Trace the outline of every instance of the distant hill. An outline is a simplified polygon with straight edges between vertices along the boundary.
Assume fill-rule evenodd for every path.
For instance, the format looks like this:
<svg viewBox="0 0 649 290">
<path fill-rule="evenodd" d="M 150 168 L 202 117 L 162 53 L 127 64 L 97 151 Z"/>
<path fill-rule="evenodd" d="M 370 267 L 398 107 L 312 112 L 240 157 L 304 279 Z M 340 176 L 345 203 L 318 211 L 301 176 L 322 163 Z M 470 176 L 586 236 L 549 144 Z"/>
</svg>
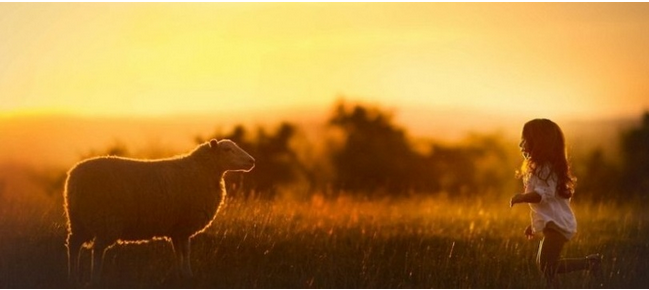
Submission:
<svg viewBox="0 0 649 290">
<path fill-rule="evenodd" d="M 261 124 L 272 126 L 290 113 L 298 118 L 310 119 L 312 117 L 323 119 L 310 112 L 278 111 L 241 114 L 235 112 L 227 114 L 222 113 L 211 116 L 205 115 L 181 115 L 158 117 L 85 117 L 61 115 L 24 116 L 0 117 L 0 163 L 23 163 L 33 165 L 57 165 L 70 166 L 78 161 L 80 157 L 95 151 L 105 149 L 109 146 L 120 144 L 132 150 L 149 150 L 154 149 L 174 154 L 185 152 L 194 148 L 196 136 L 206 137 L 216 133 L 229 133 L 234 126 L 241 124 L 251 128 Z"/>
<path fill-rule="evenodd" d="M 68 167 L 75 163 L 83 155 L 87 155 L 94 150 L 102 150 L 112 145 L 121 144 L 132 150 L 148 150 L 152 148 L 172 154 L 188 151 L 194 146 L 194 139 L 198 136 L 208 136 L 216 132 L 229 133 L 233 125 L 242 124 L 246 126 L 274 126 L 285 120 L 296 124 L 305 130 L 316 131 L 323 128 L 329 113 L 329 108 L 312 110 L 293 109 L 282 111 L 270 111 L 241 114 L 236 113 L 205 116 L 132 117 L 126 118 L 55 116 L 39 116 L 5 117 L 0 118 L 0 163 L 20 163 L 39 166 L 54 165 Z M 451 141 L 461 140 L 468 132 L 483 133 L 499 132 L 504 137 L 511 140 L 513 146 L 517 145 L 521 127 L 527 119 L 521 117 L 499 116 L 476 112 L 458 111 L 428 110 L 424 108 L 394 110 L 394 123 L 405 129 L 412 138 L 420 138 Z M 620 131 L 625 130 L 639 122 L 639 118 L 584 121 L 556 120 L 563 128 L 570 144 L 575 151 L 589 150 L 598 146 L 610 151 L 616 150 Z"/>
<path fill-rule="evenodd" d="M 466 137 L 468 132 L 481 133 L 497 133 L 515 143 L 511 146 L 517 146 L 524 123 L 534 118 L 542 118 L 546 116 L 513 116 L 493 114 L 479 111 L 461 110 L 433 110 L 426 108 L 411 108 L 397 111 L 396 120 L 402 124 L 408 124 L 409 131 L 412 136 L 454 141 L 459 141 Z M 617 153 L 621 133 L 635 126 L 639 125 L 641 116 L 612 119 L 577 120 L 562 118 L 549 118 L 559 124 L 563 130 L 569 146 L 576 154 L 599 147 L 610 154 Z"/>
</svg>

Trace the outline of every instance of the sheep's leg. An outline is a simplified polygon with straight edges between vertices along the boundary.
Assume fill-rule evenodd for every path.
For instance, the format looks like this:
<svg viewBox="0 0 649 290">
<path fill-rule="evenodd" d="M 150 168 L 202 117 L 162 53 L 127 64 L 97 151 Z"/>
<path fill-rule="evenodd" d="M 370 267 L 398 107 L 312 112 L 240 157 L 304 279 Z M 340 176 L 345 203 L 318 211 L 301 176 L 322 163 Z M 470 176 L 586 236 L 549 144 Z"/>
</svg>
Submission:
<svg viewBox="0 0 649 290">
<path fill-rule="evenodd" d="M 172 238 L 172 242 L 173 244 L 176 257 L 176 261 L 180 271 L 181 277 L 184 279 L 191 278 L 193 275 L 191 268 L 190 261 L 190 242 L 189 238 Z"/>
<path fill-rule="evenodd" d="M 182 271 L 181 273 L 183 274 L 184 278 L 191 278 L 193 275 L 191 268 L 190 261 L 190 240 L 191 239 L 187 238 L 186 239 L 182 239 L 181 246 L 183 254 L 183 260 Z"/>
<path fill-rule="evenodd" d="M 91 275 L 91 284 L 96 285 L 100 281 L 103 265 L 103 261 L 105 253 L 108 243 L 105 242 L 98 239 L 95 239 L 92 252 Z"/>
<path fill-rule="evenodd" d="M 84 239 L 77 234 L 69 233 L 67 238 L 68 270 L 68 278 L 69 282 L 75 284 L 79 282 L 79 267 L 80 253 L 81 247 L 85 241 Z"/>
<path fill-rule="evenodd" d="M 183 258 L 183 256 L 178 238 L 173 238 L 171 239 L 172 243 L 175 257 L 175 261 L 176 269 L 177 274 L 180 274 L 182 270 Z"/>
</svg>

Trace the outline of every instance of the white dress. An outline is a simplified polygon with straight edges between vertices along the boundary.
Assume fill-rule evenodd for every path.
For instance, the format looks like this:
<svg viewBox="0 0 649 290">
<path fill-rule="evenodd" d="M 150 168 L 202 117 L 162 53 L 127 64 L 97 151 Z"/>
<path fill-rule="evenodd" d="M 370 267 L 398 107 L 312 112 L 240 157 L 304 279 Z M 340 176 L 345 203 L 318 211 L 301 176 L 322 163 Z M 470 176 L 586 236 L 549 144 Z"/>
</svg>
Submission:
<svg viewBox="0 0 649 290">
<path fill-rule="evenodd" d="M 538 174 L 530 174 L 524 182 L 525 186 L 525 192 L 537 192 L 541 197 L 540 203 L 528 203 L 530 207 L 531 211 L 532 228 L 534 233 L 538 233 L 543 232 L 549 222 L 553 222 L 555 226 L 551 227 L 559 232 L 568 240 L 574 236 L 577 230 L 577 223 L 573 212 L 570 206 L 570 198 L 564 198 L 558 195 L 556 190 L 557 184 L 557 177 L 555 173 L 550 171 L 550 167 L 546 165 L 539 170 Z"/>
</svg>

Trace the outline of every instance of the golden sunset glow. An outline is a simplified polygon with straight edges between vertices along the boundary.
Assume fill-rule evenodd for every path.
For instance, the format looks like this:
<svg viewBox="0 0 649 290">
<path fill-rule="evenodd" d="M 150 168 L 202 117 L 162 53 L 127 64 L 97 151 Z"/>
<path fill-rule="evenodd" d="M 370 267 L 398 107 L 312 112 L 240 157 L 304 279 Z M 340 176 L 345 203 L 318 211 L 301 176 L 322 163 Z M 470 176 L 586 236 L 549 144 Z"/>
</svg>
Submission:
<svg viewBox="0 0 649 290">
<path fill-rule="evenodd" d="M 34 112 L 68 113 L 82 115 L 159 115 L 183 113 L 208 113 L 266 108 L 301 108 L 329 106 L 340 95 L 399 108 L 473 109 L 500 114 L 538 115 L 583 118 L 636 115 L 649 107 L 649 32 L 649 4 L 487 3 L 326 3 L 192 3 L 109 3 L 44 4 L 40 3 L 2 3 L 0 7 L 0 99 L 0 113 L 6 115 Z"/>
<path fill-rule="evenodd" d="M 649 189 L 649 3 L 348 3 L 344 2 L 172 3 L 17 3 L 0 3 L 0 289 L 67 288 L 361 289 L 424 288 L 443 289 L 648 288 L 649 218 L 646 211 Z"/>
</svg>

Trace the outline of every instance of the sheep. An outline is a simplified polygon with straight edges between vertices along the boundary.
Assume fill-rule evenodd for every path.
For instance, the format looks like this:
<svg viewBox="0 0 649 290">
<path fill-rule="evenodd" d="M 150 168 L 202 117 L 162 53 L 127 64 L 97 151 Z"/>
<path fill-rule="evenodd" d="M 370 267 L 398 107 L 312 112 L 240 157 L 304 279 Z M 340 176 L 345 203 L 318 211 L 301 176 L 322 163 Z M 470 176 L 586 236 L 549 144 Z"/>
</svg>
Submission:
<svg viewBox="0 0 649 290">
<path fill-rule="evenodd" d="M 190 239 L 210 226 L 226 195 L 223 178 L 227 171 L 251 171 L 255 164 L 255 159 L 231 141 L 213 139 L 196 147 L 192 152 L 172 158 L 155 160 L 141 160 L 110 156 L 92 158 L 80 162 L 68 171 L 64 192 L 64 206 L 67 222 L 68 277 L 71 283 L 79 283 L 79 260 L 81 247 L 92 248 L 90 275 L 91 284 L 99 283 L 105 251 L 116 243 L 145 242 L 154 239 L 170 240 L 174 250 L 177 268 L 182 279 L 188 279 L 193 276 L 190 264 Z"/>
</svg>

